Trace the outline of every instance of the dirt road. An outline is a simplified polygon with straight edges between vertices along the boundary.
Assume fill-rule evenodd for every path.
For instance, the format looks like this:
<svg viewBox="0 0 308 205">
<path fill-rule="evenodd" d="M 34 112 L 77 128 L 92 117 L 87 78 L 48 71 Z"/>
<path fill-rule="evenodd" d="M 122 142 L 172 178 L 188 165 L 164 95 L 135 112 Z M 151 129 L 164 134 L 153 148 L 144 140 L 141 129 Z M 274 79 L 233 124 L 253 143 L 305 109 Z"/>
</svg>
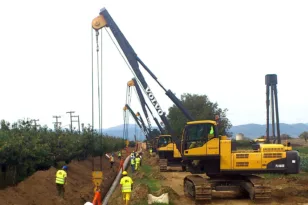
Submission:
<svg viewBox="0 0 308 205">
<path fill-rule="evenodd" d="M 305 204 L 308 205 L 308 198 L 303 195 L 306 191 L 308 196 L 307 190 L 302 192 L 299 191 L 299 188 L 307 189 L 307 185 L 300 185 L 298 181 L 289 181 L 285 179 L 278 179 L 278 178 L 272 182 L 269 179 L 269 183 L 273 184 L 272 189 L 273 199 L 267 203 L 262 203 L 263 205 L 267 204 L 274 205 L 278 204 L 291 205 L 301 205 Z M 191 174 L 187 172 L 162 172 L 161 174 L 167 179 L 162 181 L 162 185 L 171 187 L 179 196 L 180 194 L 180 199 L 174 202 L 177 204 L 184 204 L 191 205 L 195 204 L 193 200 L 188 198 L 184 196 L 183 187 L 183 178 L 187 175 Z M 258 204 L 262 204 L 250 201 L 252 200 L 246 199 L 213 199 L 211 204 L 220 205 L 243 205 Z M 289 187 L 286 189 L 283 187 L 285 186 Z M 294 193 L 289 192 L 293 190 Z"/>
</svg>

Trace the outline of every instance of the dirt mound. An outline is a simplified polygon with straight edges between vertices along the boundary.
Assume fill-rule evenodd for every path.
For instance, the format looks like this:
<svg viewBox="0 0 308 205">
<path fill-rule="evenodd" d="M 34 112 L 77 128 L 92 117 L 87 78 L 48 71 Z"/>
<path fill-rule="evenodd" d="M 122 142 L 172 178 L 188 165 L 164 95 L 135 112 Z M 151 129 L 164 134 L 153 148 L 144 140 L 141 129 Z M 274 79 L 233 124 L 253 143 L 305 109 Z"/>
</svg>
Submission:
<svg viewBox="0 0 308 205">
<path fill-rule="evenodd" d="M 58 205 L 83 205 L 87 201 L 92 201 L 93 197 L 93 186 L 91 177 L 92 167 L 92 160 L 89 159 L 84 161 L 74 161 L 69 164 L 68 177 L 68 183 L 65 188 L 65 199 L 61 200 L 57 195 L 57 192 L 55 184 L 55 174 L 57 170 L 53 167 L 46 171 L 39 171 L 14 187 L 10 187 L 4 190 L 0 190 L 0 204 L 3 205 Z M 104 156 L 102 162 L 104 170 L 103 192 L 103 196 L 106 194 L 117 173 L 117 169 L 119 165 L 118 161 L 115 162 L 114 169 L 110 169 L 110 165 L 107 158 Z M 94 160 L 99 164 L 99 157 Z"/>
<path fill-rule="evenodd" d="M 142 200 L 143 199 L 147 198 L 147 197 L 149 193 L 149 187 L 147 185 L 143 184 L 138 184 L 135 188 L 134 186 L 134 191 L 132 193 L 132 203 L 134 202 L 138 202 Z"/>
</svg>

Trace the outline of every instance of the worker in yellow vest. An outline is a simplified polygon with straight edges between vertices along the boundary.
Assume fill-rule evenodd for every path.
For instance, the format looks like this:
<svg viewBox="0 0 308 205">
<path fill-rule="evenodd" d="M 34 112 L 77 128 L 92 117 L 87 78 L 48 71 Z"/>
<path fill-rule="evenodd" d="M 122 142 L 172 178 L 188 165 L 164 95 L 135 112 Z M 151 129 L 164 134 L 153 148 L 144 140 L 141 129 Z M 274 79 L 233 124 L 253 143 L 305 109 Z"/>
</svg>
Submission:
<svg viewBox="0 0 308 205">
<path fill-rule="evenodd" d="M 152 148 L 150 148 L 149 153 L 150 151 L 150 156 L 152 156 Z"/>
<path fill-rule="evenodd" d="M 132 173 L 134 173 L 135 167 L 135 157 L 130 157 L 130 161 L 131 165 Z"/>
<path fill-rule="evenodd" d="M 141 160 L 139 155 L 138 154 L 136 158 L 135 159 L 135 163 L 136 161 L 135 166 L 135 170 L 138 170 L 139 165 L 140 167 L 140 162 Z"/>
<path fill-rule="evenodd" d="M 67 183 L 66 179 L 67 177 L 67 172 L 66 172 L 68 168 L 67 166 L 63 166 L 62 169 L 57 171 L 56 176 L 56 182 L 55 180 L 57 191 L 58 191 L 58 195 L 63 198 L 64 198 L 64 194 L 65 190 L 64 185 L 68 184 Z"/>
<path fill-rule="evenodd" d="M 118 159 L 121 160 L 121 159 L 122 154 L 120 150 L 118 153 Z"/>
<path fill-rule="evenodd" d="M 121 189 L 124 203 L 126 205 L 128 205 L 130 199 L 130 195 L 133 189 L 133 179 L 132 181 L 131 177 L 127 176 L 127 172 L 125 171 L 123 171 L 122 174 L 123 176 L 120 182 Z"/>
</svg>

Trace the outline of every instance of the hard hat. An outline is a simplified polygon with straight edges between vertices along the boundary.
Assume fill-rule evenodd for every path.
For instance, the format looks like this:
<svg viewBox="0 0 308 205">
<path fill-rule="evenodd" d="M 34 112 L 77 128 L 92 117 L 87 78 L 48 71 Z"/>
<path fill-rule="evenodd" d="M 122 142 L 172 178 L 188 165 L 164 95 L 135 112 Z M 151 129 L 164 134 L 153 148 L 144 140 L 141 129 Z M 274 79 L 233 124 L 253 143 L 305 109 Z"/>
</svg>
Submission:
<svg viewBox="0 0 308 205">
<path fill-rule="evenodd" d="M 127 173 L 128 172 L 124 171 L 123 170 L 122 175 L 127 175 Z"/>
<path fill-rule="evenodd" d="M 67 170 L 69 168 L 67 166 L 63 166 L 62 168 L 63 170 Z"/>
</svg>

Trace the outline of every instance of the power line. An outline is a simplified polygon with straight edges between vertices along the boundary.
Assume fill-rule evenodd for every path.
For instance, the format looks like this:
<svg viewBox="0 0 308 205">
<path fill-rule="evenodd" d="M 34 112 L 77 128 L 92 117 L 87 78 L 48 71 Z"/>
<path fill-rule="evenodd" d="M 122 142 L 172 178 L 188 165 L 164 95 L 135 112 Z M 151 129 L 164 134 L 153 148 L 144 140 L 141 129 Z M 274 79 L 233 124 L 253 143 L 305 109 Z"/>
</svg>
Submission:
<svg viewBox="0 0 308 205">
<path fill-rule="evenodd" d="M 70 115 L 70 125 L 71 133 L 73 129 L 72 126 L 72 113 L 75 113 L 75 111 L 69 111 L 65 113 L 69 113 Z"/>
<path fill-rule="evenodd" d="M 40 120 L 38 119 L 32 119 L 31 122 L 34 122 L 34 127 L 36 131 L 37 126 L 40 126 L 36 124 L 38 123 L 35 123 Z"/>
<path fill-rule="evenodd" d="M 55 130 L 59 129 L 59 125 L 61 125 L 61 122 L 58 122 L 58 118 L 61 118 L 61 116 L 53 116 L 53 118 L 56 118 L 56 122 L 52 122 L 55 124 Z"/>
<path fill-rule="evenodd" d="M 77 116 L 72 116 L 72 118 L 75 117 L 77 117 L 77 121 L 73 121 L 73 120 L 70 122 L 77 122 L 78 123 L 78 127 L 79 133 L 80 135 L 80 124 L 79 115 L 75 115 Z"/>
</svg>

